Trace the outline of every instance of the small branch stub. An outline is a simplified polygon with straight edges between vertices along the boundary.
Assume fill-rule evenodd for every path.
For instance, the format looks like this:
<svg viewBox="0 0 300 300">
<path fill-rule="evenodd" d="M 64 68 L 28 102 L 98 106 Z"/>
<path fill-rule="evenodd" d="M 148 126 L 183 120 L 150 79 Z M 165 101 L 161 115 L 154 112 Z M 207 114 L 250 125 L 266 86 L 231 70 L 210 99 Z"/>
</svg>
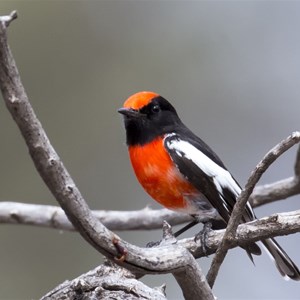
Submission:
<svg viewBox="0 0 300 300">
<path fill-rule="evenodd" d="M 9 14 L 11 15 L 4 16 L 0 16 L 0 22 L 6 27 L 8 27 L 12 21 L 16 19 L 18 17 L 17 12 L 16 10 L 13 11 Z"/>
<path fill-rule="evenodd" d="M 126 256 L 128 252 L 122 245 L 121 246 L 117 237 L 114 237 L 112 241 L 113 244 L 120 255 L 120 257 L 114 257 L 115 261 L 120 262 L 118 263 L 123 263 L 125 261 L 126 257 Z"/>
</svg>

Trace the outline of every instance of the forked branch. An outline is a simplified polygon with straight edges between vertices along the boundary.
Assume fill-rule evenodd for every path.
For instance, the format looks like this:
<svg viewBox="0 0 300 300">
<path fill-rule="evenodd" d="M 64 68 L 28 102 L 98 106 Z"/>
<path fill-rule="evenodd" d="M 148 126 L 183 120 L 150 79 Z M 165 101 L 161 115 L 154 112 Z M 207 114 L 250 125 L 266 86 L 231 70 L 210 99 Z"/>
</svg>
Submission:
<svg viewBox="0 0 300 300">
<path fill-rule="evenodd" d="M 216 278 L 221 265 L 228 251 L 231 241 L 234 237 L 238 226 L 242 216 L 247 202 L 255 186 L 263 174 L 276 159 L 289 149 L 296 144 L 300 142 L 300 132 L 294 132 L 288 137 L 282 141 L 269 151 L 259 163 L 251 174 L 244 188 L 238 198 L 227 226 L 224 236 L 220 245 L 213 260 L 209 271 L 207 275 L 207 279 L 210 286 L 213 287 Z M 299 151 L 296 160 L 296 173 L 297 171 L 298 165 Z"/>
</svg>

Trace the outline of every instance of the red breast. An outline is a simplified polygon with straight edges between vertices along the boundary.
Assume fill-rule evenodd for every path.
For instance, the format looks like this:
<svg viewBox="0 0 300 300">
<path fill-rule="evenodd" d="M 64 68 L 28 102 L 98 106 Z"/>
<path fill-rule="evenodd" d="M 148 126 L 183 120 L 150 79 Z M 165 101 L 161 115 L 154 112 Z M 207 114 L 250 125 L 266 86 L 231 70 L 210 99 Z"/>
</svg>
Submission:
<svg viewBox="0 0 300 300">
<path fill-rule="evenodd" d="M 129 154 L 133 168 L 140 183 L 149 195 L 162 205 L 170 209 L 184 211 L 187 205 L 184 195 L 197 194 L 199 193 L 179 172 L 166 151 L 163 144 L 163 138 L 159 137 L 151 142 L 142 146 L 138 145 L 132 146 L 129 147 Z"/>
</svg>

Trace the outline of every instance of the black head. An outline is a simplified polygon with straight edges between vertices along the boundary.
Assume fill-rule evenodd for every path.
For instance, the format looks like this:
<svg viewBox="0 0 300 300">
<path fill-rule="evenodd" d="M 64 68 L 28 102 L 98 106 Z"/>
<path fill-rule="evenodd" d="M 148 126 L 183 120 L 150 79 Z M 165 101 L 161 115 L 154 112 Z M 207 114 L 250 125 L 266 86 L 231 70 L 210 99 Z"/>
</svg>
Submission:
<svg viewBox="0 0 300 300">
<path fill-rule="evenodd" d="M 156 94 L 149 92 L 141 92 L 132 96 L 124 103 L 124 107 L 119 109 L 118 112 L 124 115 L 124 120 L 127 138 L 127 145 L 142 145 L 152 141 L 158 137 L 168 133 L 174 132 L 176 128 L 181 122 L 174 107 L 164 98 Z"/>
</svg>

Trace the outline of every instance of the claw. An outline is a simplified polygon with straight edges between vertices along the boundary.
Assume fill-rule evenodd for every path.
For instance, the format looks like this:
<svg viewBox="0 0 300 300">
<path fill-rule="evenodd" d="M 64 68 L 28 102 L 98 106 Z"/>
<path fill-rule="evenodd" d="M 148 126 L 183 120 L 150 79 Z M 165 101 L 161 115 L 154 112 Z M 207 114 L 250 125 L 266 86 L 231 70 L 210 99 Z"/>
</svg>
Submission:
<svg viewBox="0 0 300 300">
<path fill-rule="evenodd" d="M 146 248 L 150 248 L 155 247 L 160 245 L 161 241 L 156 241 L 158 242 L 149 242 L 146 244 Z"/>
<path fill-rule="evenodd" d="M 202 250 L 205 256 L 207 256 L 207 252 L 208 246 L 207 248 L 207 243 L 206 243 L 208 235 L 211 230 L 212 224 L 211 222 L 207 222 L 203 224 L 203 228 L 202 229 L 199 233 L 195 235 L 194 241 L 197 242 L 199 239 L 201 243 Z"/>
</svg>

